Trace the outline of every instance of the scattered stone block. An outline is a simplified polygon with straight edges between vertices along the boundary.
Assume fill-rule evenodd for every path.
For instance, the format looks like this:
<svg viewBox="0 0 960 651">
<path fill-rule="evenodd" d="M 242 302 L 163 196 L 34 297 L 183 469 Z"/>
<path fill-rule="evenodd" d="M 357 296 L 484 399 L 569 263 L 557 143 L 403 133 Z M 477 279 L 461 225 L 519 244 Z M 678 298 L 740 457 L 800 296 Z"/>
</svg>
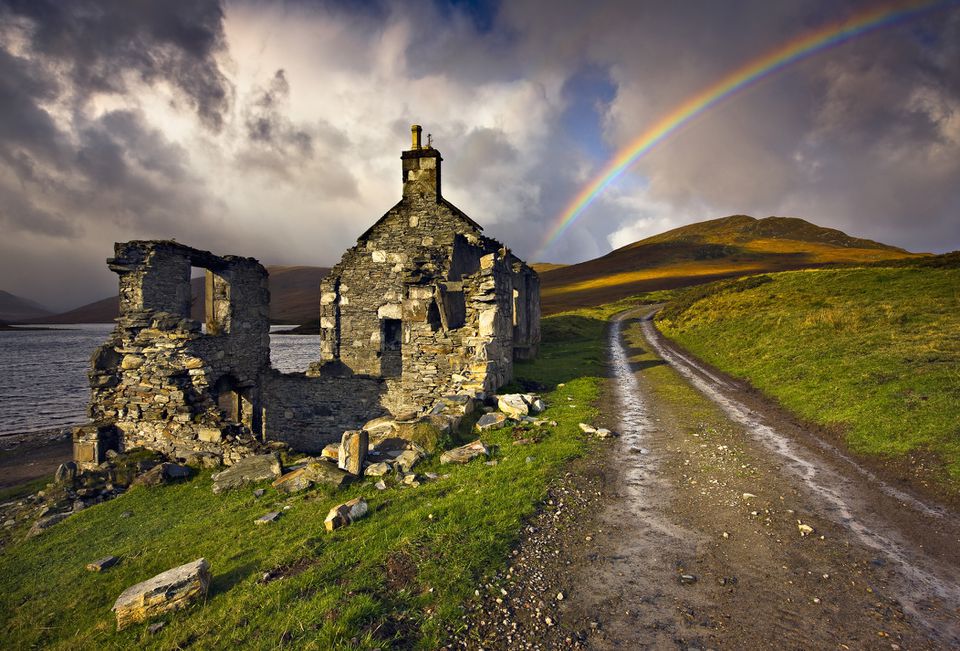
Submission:
<svg viewBox="0 0 960 651">
<path fill-rule="evenodd" d="M 391 465 L 385 462 L 380 462 L 369 465 L 364 472 L 365 476 L 374 476 L 379 477 L 388 474 L 392 469 Z"/>
<path fill-rule="evenodd" d="M 385 490 L 387 487 L 384 481 L 382 480 L 378 480 L 380 481 L 376 482 L 375 487 L 378 490 Z"/>
<path fill-rule="evenodd" d="M 326 461 L 316 461 L 287 473 L 275 480 L 272 485 L 279 492 L 288 494 L 310 489 L 314 484 L 325 483 L 339 488 L 353 479 L 353 475 L 341 469 Z"/>
<path fill-rule="evenodd" d="M 213 475 L 213 492 L 216 494 L 248 484 L 275 478 L 281 475 L 281 467 L 276 454 L 272 454 L 250 456 L 242 459 L 222 472 Z"/>
<path fill-rule="evenodd" d="M 404 472 L 409 472 L 426 456 L 418 450 L 414 449 L 408 449 L 399 454 L 394 461 L 395 465 Z"/>
<path fill-rule="evenodd" d="M 170 482 L 176 480 L 187 478 L 191 475 L 191 470 L 188 466 L 167 462 L 155 466 L 142 475 L 138 476 L 133 483 L 136 485 L 149 486 L 159 486 Z"/>
<path fill-rule="evenodd" d="M 362 498 L 357 498 L 333 507 L 328 514 L 323 524 L 328 532 L 348 525 L 367 514 L 369 508 L 367 502 Z"/>
<path fill-rule="evenodd" d="M 582 432 L 589 434 L 593 434 L 597 431 L 596 428 L 591 425 L 584 423 L 579 423 L 579 427 Z"/>
<path fill-rule="evenodd" d="M 478 431 L 486 431 L 499 429 L 505 426 L 508 420 L 505 414 L 498 412 L 489 412 L 480 417 L 475 426 Z"/>
<path fill-rule="evenodd" d="M 46 516 L 36 521 L 28 532 L 27 537 L 33 537 L 39 535 L 39 534 L 69 517 L 70 513 L 60 513 Z"/>
<path fill-rule="evenodd" d="M 505 394 L 498 397 L 498 407 L 500 411 L 510 417 L 517 419 L 527 415 L 529 412 L 529 406 L 521 394 Z"/>
<path fill-rule="evenodd" d="M 79 470 L 77 464 L 73 461 L 69 461 L 58 466 L 54 476 L 54 483 L 61 485 L 72 485 L 77 478 Z"/>
<path fill-rule="evenodd" d="M 369 441 L 369 436 L 367 431 L 363 430 L 351 430 L 343 433 L 338 453 L 338 466 L 342 469 L 354 475 L 359 475 L 363 474 L 363 465 L 368 451 Z"/>
<path fill-rule="evenodd" d="M 338 461 L 340 445 L 339 443 L 331 443 L 324 447 L 320 454 L 322 458 L 330 459 L 334 461 Z"/>
<path fill-rule="evenodd" d="M 126 589 L 117 599 L 112 609 L 116 614 L 118 631 L 131 624 L 149 619 L 162 614 L 183 608 L 195 599 L 206 594 L 211 579 L 209 565 L 203 557 L 190 563 L 171 569 Z"/>
<path fill-rule="evenodd" d="M 371 420 L 364 424 L 362 428 L 372 436 L 391 432 L 395 427 L 395 419 L 391 416 L 383 416 Z"/>
<path fill-rule="evenodd" d="M 269 512 L 253 521 L 257 525 L 263 525 L 271 523 L 276 521 L 280 516 L 280 512 Z"/>
<path fill-rule="evenodd" d="M 489 456 L 489 450 L 479 439 L 466 445 L 443 452 L 440 459 L 441 465 L 453 463 L 465 464 L 480 456 Z"/>
<path fill-rule="evenodd" d="M 111 555 L 96 560 L 86 564 L 85 568 L 89 571 L 100 572 L 117 564 L 120 558 Z"/>
</svg>

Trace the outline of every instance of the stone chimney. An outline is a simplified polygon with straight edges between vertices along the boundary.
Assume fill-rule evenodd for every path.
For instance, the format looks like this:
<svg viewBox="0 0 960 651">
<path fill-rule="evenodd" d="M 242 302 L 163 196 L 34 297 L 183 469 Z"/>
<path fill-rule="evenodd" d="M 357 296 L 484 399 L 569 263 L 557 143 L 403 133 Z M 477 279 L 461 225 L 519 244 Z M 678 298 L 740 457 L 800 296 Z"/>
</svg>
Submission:
<svg viewBox="0 0 960 651">
<path fill-rule="evenodd" d="M 421 142 L 422 130 L 421 125 L 411 125 L 412 149 L 402 152 L 403 198 L 424 198 L 438 201 L 441 197 L 441 163 L 442 159 L 439 152 L 429 142 L 425 148 Z"/>
</svg>

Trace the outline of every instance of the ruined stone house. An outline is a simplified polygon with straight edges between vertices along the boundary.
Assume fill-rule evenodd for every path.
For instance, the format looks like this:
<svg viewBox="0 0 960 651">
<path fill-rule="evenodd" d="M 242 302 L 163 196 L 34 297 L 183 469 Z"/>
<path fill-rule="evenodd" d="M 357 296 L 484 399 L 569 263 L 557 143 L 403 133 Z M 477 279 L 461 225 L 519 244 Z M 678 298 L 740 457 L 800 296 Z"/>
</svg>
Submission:
<svg viewBox="0 0 960 651">
<path fill-rule="evenodd" d="M 483 235 L 482 228 L 441 195 L 441 155 L 434 147 L 421 145 L 421 127 L 412 127 L 412 148 L 402 153 L 402 199 L 362 235 L 322 282 L 320 302 L 321 345 L 318 359 L 306 373 L 281 373 L 270 366 L 269 297 L 266 269 L 252 258 L 218 256 L 171 241 L 135 241 L 117 244 L 108 265 L 120 278 L 120 316 L 108 341 L 93 356 L 90 377 L 92 392 L 89 413 L 93 423 L 75 432 L 75 458 L 87 468 L 102 462 L 107 450 L 143 446 L 180 458 L 202 456 L 229 464 L 275 439 L 305 451 L 315 451 L 376 416 L 429 410 L 442 395 L 476 396 L 493 392 L 512 378 L 513 360 L 536 356 L 540 335 L 539 279 L 534 271 L 498 242 Z M 190 319 L 192 268 L 205 270 L 205 321 Z"/>
</svg>

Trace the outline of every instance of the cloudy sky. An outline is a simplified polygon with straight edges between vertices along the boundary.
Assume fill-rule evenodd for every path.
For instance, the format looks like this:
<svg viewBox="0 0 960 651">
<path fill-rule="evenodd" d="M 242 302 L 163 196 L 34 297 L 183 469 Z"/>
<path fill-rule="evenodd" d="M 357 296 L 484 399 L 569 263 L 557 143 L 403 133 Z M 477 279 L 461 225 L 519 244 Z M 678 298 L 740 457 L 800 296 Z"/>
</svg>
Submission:
<svg viewBox="0 0 960 651">
<path fill-rule="evenodd" d="M 410 123 L 422 123 L 444 156 L 444 195 L 523 257 L 574 263 L 675 226 L 736 213 L 794 216 L 913 250 L 941 252 L 960 248 L 960 3 L 952 2 L 927 15 L 862 37 L 795 65 L 707 113 L 642 159 L 593 203 L 562 239 L 538 254 L 544 235 L 568 202 L 616 151 L 633 140 L 660 116 L 735 68 L 804 32 L 862 10 L 872 3 L 844 0 L 523 1 L 431 0 L 269 3 L 223 0 L 0 0 L 0 288 L 61 310 L 115 293 L 115 276 L 103 266 L 114 241 L 166 237 L 216 252 L 252 255 L 267 264 L 328 265 L 400 197 L 400 151 L 408 146 Z"/>
</svg>

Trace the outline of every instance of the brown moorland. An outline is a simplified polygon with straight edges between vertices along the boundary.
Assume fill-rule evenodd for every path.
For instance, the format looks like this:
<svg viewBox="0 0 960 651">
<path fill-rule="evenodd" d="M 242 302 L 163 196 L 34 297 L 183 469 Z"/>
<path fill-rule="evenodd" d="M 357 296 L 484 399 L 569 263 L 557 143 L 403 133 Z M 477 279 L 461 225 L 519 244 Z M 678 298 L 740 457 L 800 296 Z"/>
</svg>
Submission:
<svg viewBox="0 0 960 651">
<path fill-rule="evenodd" d="M 543 314 L 549 314 L 607 303 L 644 292 L 681 287 L 750 274 L 834 265 L 863 264 L 880 261 L 925 256 L 869 240 L 852 237 L 839 230 L 821 227 L 798 218 L 772 217 L 758 219 L 744 215 L 735 215 L 680 227 L 617 249 L 601 257 L 578 264 L 545 269 L 540 272 Z"/>
</svg>

